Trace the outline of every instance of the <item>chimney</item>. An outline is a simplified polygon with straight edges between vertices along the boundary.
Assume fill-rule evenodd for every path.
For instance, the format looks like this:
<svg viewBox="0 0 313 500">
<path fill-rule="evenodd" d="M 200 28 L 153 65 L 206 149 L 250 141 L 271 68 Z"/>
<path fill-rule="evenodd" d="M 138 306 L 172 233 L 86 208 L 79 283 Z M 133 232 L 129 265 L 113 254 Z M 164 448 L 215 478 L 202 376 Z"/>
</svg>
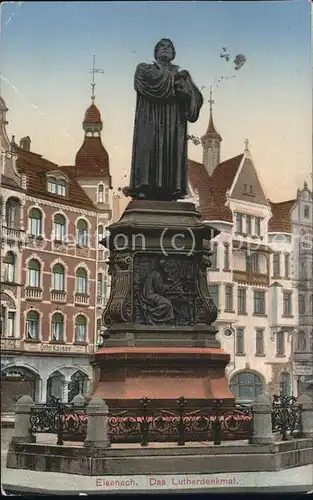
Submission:
<svg viewBox="0 0 313 500">
<path fill-rule="evenodd" d="M 23 137 L 20 141 L 20 148 L 26 150 L 26 151 L 30 151 L 31 141 L 30 137 L 28 135 L 27 137 Z"/>
</svg>

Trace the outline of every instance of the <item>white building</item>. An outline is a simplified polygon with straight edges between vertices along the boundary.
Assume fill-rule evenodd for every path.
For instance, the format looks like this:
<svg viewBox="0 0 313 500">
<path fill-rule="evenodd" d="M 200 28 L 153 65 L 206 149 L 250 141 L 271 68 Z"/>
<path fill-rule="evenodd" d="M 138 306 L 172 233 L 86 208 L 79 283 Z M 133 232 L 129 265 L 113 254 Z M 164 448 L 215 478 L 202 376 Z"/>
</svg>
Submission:
<svg viewBox="0 0 313 500">
<path fill-rule="evenodd" d="M 297 312 L 297 294 L 293 287 L 291 268 L 291 254 L 292 250 L 291 235 L 282 238 L 274 231 L 270 234 L 268 229 L 273 219 L 271 205 L 261 184 L 246 140 L 244 153 L 219 163 L 222 138 L 215 130 L 211 106 L 209 125 L 206 133 L 201 139 L 203 150 L 203 164 L 189 160 L 189 185 L 190 193 L 203 217 L 204 221 L 219 230 L 220 234 L 212 242 L 212 265 L 208 273 L 211 294 L 220 311 L 216 325 L 219 331 L 217 337 L 225 351 L 231 355 L 231 361 L 227 368 L 230 386 L 238 400 L 242 402 L 251 402 L 259 392 L 265 389 L 272 394 L 294 392 L 292 372 L 291 352 Z M 279 251 L 282 273 L 276 274 L 275 269 L 278 250 Z"/>
</svg>

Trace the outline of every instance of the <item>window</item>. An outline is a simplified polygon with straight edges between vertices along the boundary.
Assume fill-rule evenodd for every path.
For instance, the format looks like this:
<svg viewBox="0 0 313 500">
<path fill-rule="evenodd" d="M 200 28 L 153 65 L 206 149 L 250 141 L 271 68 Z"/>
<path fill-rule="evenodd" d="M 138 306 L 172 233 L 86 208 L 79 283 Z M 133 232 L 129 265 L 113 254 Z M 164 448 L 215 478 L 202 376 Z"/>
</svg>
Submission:
<svg viewBox="0 0 313 500">
<path fill-rule="evenodd" d="M 212 243 L 210 247 L 210 252 L 212 253 L 210 257 L 211 267 L 211 269 L 216 269 L 218 266 L 218 246 L 216 243 Z"/>
<path fill-rule="evenodd" d="M 301 294 L 298 297 L 298 311 L 299 315 L 304 315 L 306 312 L 306 305 L 305 296 Z"/>
<path fill-rule="evenodd" d="M 210 284 L 212 285 L 209 285 L 209 290 L 211 298 L 213 301 L 216 307 L 219 308 L 219 285 L 214 284 Z"/>
<path fill-rule="evenodd" d="M 276 344 L 276 348 L 277 356 L 284 356 L 285 354 L 285 332 L 283 331 L 279 331 L 278 333 L 277 331 Z"/>
<path fill-rule="evenodd" d="M 304 260 L 303 259 L 300 263 L 300 279 L 306 279 L 306 261 Z"/>
<path fill-rule="evenodd" d="M 257 328 L 259 329 L 256 329 L 256 354 L 259 355 L 264 355 L 264 331 L 265 330 Z"/>
<path fill-rule="evenodd" d="M 304 208 L 304 218 L 309 219 L 310 215 L 310 210 L 309 205 L 305 205 Z"/>
<path fill-rule="evenodd" d="M 260 272 L 259 257 L 260 257 L 258 253 L 253 253 L 251 256 L 251 271 L 254 273 L 258 273 Z"/>
<path fill-rule="evenodd" d="M 86 342 L 87 336 L 87 321 L 85 317 L 86 316 L 79 315 L 76 317 L 75 324 L 75 342 Z"/>
<path fill-rule="evenodd" d="M 53 290 L 58 291 L 64 291 L 65 289 L 65 274 L 64 267 L 60 264 L 55 264 L 53 268 L 52 277 L 53 275 L 53 285 L 52 283 Z"/>
<path fill-rule="evenodd" d="M 304 331 L 300 331 L 298 332 L 297 341 L 297 351 L 304 352 L 302 351 L 306 351 L 306 335 Z"/>
<path fill-rule="evenodd" d="M 87 271 L 83 268 L 78 268 L 76 272 L 76 292 L 78 293 L 87 295 L 88 287 Z"/>
<path fill-rule="evenodd" d="M 103 240 L 104 236 L 104 230 L 103 225 L 99 225 L 98 228 L 98 242 L 100 247 L 102 248 L 102 246 L 99 242 Z"/>
<path fill-rule="evenodd" d="M 78 245 L 83 247 L 87 247 L 89 243 L 88 232 L 88 226 L 87 222 L 83 219 L 79 219 L 77 223 L 77 229 Z"/>
<path fill-rule="evenodd" d="M 280 276 L 280 253 L 274 253 L 273 256 L 273 277 L 275 278 L 279 278 Z"/>
<path fill-rule="evenodd" d="M 20 220 L 19 222 L 18 217 L 19 199 L 9 198 L 6 203 L 6 226 L 9 228 L 19 228 L 19 226 Z"/>
<path fill-rule="evenodd" d="M 48 191 L 51 193 L 56 194 L 57 192 L 57 187 L 56 178 L 52 177 L 51 176 L 48 180 Z"/>
<path fill-rule="evenodd" d="M 97 280 L 97 297 L 100 298 L 102 297 L 103 291 L 103 277 L 102 273 L 98 273 Z"/>
<path fill-rule="evenodd" d="M 35 236 L 41 236 L 42 234 L 42 213 L 39 209 L 35 208 L 31 208 L 29 215 L 28 224 L 28 231 L 30 235 Z"/>
<path fill-rule="evenodd" d="M 237 328 L 236 331 L 236 354 L 243 354 L 245 353 L 244 342 L 244 329 L 242 328 Z"/>
<path fill-rule="evenodd" d="M 57 241 L 64 241 L 66 236 L 66 221 L 64 216 L 60 214 L 56 214 L 54 217 L 54 239 Z"/>
<path fill-rule="evenodd" d="M 67 184 L 65 180 L 59 180 L 57 184 L 57 194 L 61 196 L 66 196 L 66 190 Z"/>
<path fill-rule="evenodd" d="M 231 285 L 226 285 L 225 290 L 225 309 L 228 311 L 232 311 L 233 309 L 233 286 Z"/>
<path fill-rule="evenodd" d="M 286 316 L 291 316 L 292 314 L 292 293 L 290 292 L 284 292 L 283 295 L 283 315 Z"/>
<path fill-rule="evenodd" d="M 238 314 L 246 314 L 246 289 L 239 288 L 238 291 L 238 298 L 237 296 L 238 302 Z"/>
<path fill-rule="evenodd" d="M 254 291 L 254 314 L 258 314 L 263 315 L 265 314 L 265 292 L 263 291 Z"/>
<path fill-rule="evenodd" d="M 310 300 L 310 314 L 313 315 L 313 295 L 311 295 Z"/>
<path fill-rule="evenodd" d="M 0 332 L 1 336 L 6 336 L 6 330 L 5 332 L 6 324 L 6 308 L 2 305 L 0 305 Z"/>
<path fill-rule="evenodd" d="M 263 385 L 260 377 L 253 373 L 248 371 L 239 373 L 233 377 L 230 382 L 230 389 L 233 393 L 236 401 L 248 403 L 252 403 L 258 395 L 262 394 L 263 390 Z"/>
<path fill-rule="evenodd" d="M 291 394 L 291 381 L 290 374 L 287 372 L 283 372 L 282 374 L 281 372 L 279 379 L 280 391 L 280 395 L 285 396 L 290 396 Z"/>
<path fill-rule="evenodd" d="M 229 246 L 230 245 L 226 244 L 224 246 L 224 270 L 229 270 L 230 266 L 229 257 Z"/>
<path fill-rule="evenodd" d="M 64 318 L 62 314 L 60 313 L 54 313 L 52 317 L 51 324 L 51 338 L 53 341 L 57 341 L 59 342 L 64 340 Z"/>
<path fill-rule="evenodd" d="M 255 217 L 255 234 L 259 236 L 261 235 L 261 218 L 259 217 Z"/>
<path fill-rule="evenodd" d="M 246 232 L 249 236 L 252 232 L 252 217 L 250 215 L 246 215 Z"/>
<path fill-rule="evenodd" d="M 16 314 L 14 311 L 10 311 L 8 312 L 7 329 L 7 336 L 10 337 L 14 337 L 15 335 L 15 322 Z"/>
<path fill-rule="evenodd" d="M 105 187 L 104 194 L 104 199 L 105 203 L 108 203 L 109 199 L 109 191 L 108 187 Z"/>
<path fill-rule="evenodd" d="M 6 282 L 14 283 L 15 281 L 16 258 L 13 252 L 8 252 L 4 258 L 3 261 L 3 281 Z"/>
<path fill-rule="evenodd" d="M 27 314 L 26 329 L 26 335 L 27 339 L 34 340 L 39 340 L 39 315 L 37 312 L 33 311 L 29 311 Z"/>
<path fill-rule="evenodd" d="M 40 277 L 41 272 L 41 268 L 40 264 L 37 260 L 33 259 L 29 261 L 28 268 L 28 286 L 36 288 L 40 288 L 41 279 L 41 275 Z"/>
<path fill-rule="evenodd" d="M 285 278 L 289 278 L 290 276 L 290 254 L 285 254 L 284 259 L 285 274 Z"/>
<path fill-rule="evenodd" d="M 98 202 L 100 203 L 104 203 L 104 188 L 103 184 L 100 184 L 98 187 Z"/>
<path fill-rule="evenodd" d="M 238 233 L 242 233 L 243 231 L 243 218 L 242 214 L 238 213 L 236 213 L 236 232 Z"/>
</svg>

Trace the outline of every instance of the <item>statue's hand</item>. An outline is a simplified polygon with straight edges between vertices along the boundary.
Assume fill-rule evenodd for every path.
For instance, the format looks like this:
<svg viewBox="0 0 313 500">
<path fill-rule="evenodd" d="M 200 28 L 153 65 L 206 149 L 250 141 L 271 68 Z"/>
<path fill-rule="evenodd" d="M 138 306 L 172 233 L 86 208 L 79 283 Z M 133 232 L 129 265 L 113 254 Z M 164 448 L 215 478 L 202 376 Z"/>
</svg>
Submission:
<svg viewBox="0 0 313 500">
<path fill-rule="evenodd" d="M 178 75 L 178 78 L 182 79 L 186 80 L 184 79 L 190 78 L 190 75 L 188 71 L 187 70 L 183 70 L 179 72 L 178 71 L 177 77 Z"/>
<path fill-rule="evenodd" d="M 185 86 L 183 81 L 181 80 L 180 80 L 176 82 L 175 85 L 176 94 L 180 97 L 184 99 L 186 99 L 190 98 L 190 92 Z"/>
</svg>

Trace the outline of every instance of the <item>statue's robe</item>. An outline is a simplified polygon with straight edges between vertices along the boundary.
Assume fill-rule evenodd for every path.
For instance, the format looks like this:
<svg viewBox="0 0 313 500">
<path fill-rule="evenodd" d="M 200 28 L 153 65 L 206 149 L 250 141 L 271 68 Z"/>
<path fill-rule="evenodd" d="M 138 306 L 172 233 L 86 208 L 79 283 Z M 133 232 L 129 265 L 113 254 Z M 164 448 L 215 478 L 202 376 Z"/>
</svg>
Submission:
<svg viewBox="0 0 313 500">
<path fill-rule="evenodd" d="M 166 291 L 161 274 L 156 270 L 155 270 L 148 274 L 144 284 L 141 297 L 141 301 L 147 322 L 152 325 L 165 324 L 174 320 L 174 314 L 172 304 L 164 295 Z"/>
<path fill-rule="evenodd" d="M 172 200 L 182 198 L 188 193 L 187 160 L 187 121 L 196 123 L 204 100 L 201 93 L 189 76 L 184 83 L 185 87 L 190 93 L 190 99 L 184 99 L 176 94 L 175 85 L 175 77 L 179 71 L 177 66 L 171 64 L 159 67 L 157 63 L 149 64 L 142 63 L 137 66 L 134 79 L 134 86 L 137 93 L 137 98 L 134 130 L 131 174 L 129 190 L 129 194 L 134 197 L 140 193 L 144 193 L 148 199 L 157 200 Z"/>
</svg>

